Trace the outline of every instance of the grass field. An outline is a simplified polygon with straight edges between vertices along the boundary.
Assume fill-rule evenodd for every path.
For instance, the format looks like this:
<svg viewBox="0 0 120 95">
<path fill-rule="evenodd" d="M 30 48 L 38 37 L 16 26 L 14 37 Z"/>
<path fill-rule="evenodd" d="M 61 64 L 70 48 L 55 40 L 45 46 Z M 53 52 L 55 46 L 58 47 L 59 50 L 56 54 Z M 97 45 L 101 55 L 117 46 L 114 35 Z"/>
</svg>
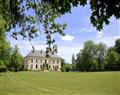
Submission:
<svg viewBox="0 0 120 95">
<path fill-rule="evenodd" d="M 76 72 L 63 73 L 57 72 L 21 72 L 15 73 L 9 72 L 7 73 L 1 73 L 0 80 L 0 95 L 120 95 L 120 72 L 90 72 L 86 73 Z"/>
</svg>

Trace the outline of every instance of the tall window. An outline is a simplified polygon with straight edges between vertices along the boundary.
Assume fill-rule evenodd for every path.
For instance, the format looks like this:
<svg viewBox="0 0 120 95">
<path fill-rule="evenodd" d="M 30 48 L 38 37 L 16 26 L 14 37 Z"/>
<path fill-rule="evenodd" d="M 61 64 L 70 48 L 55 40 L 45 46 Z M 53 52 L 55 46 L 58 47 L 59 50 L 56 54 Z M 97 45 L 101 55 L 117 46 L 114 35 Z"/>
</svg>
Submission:
<svg viewBox="0 0 120 95">
<path fill-rule="evenodd" d="M 33 69 L 33 64 L 31 64 L 31 69 Z"/>
<path fill-rule="evenodd" d="M 38 60 L 36 58 L 36 63 L 38 63 Z"/>
<path fill-rule="evenodd" d="M 33 63 L 33 59 L 31 59 L 32 64 Z"/>
<path fill-rule="evenodd" d="M 59 60 L 57 60 L 57 63 L 59 63 Z"/>
<path fill-rule="evenodd" d="M 36 70 L 38 67 L 38 65 L 36 65 Z"/>
<path fill-rule="evenodd" d="M 50 64 L 49 66 L 49 70 L 51 68 Z"/>
<path fill-rule="evenodd" d="M 49 63 L 51 63 L 51 60 L 49 60 Z"/>
<path fill-rule="evenodd" d="M 55 60 L 53 60 L 53 63 L 55 63 Z"/>
<path fill-rule="evenodd" d="M 45 62 L 46 63 L 47 63 L 46 59 Z"/>
<path fill-rule="evenodd" d="M 40 69 L 41 68 L 44 66 L 40 65 Z"/>
</svg>

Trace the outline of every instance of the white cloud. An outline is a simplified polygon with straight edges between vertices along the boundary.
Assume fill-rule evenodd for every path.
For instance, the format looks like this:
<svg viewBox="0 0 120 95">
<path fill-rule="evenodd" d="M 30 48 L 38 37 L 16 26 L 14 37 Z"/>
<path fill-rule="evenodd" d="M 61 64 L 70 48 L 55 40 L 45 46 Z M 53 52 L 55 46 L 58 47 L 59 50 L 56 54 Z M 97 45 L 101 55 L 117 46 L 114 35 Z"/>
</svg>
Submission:
<svg viewBox="0 0 120 95">
<path fill-rule="evenodd" d="M 101 31 L 96 33 L 98 39 L 99 38 L 100 38 L 104 36 L 104 33 Z"/>
<path fill-rule="evenodd" d="M 109 36 L 105 37 L 100 38 L 102 39 L 97 39 L 96 41 L 97 43 L 102 42 L 106 44 L 108 46 L 114 46 L 115 44 L 116 39 L 120 38 L 120 36 Z"/>
<path fill-rule="evenodd" d="M 74 37 L 70 35 L 66 35 L 62 37 L 62 40 L 69 41 L 75 40 L 74 39 Z"/>
</svg>

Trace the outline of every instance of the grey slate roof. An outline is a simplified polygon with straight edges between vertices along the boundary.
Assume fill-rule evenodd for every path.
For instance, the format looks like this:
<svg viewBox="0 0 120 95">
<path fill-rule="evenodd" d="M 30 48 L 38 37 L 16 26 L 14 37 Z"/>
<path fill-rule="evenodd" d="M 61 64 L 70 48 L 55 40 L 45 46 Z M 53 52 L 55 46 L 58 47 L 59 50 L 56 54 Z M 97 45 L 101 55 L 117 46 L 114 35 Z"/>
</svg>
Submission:
<svg viewBox="0 0 120 95">
<path fill-rule="evenodd" d="M 37 57 L 46 58 L 46 56 L 45 51 L 38 50 L 34 50 L 34 52 L 32 51 L 25 57 Z M 49 54 L 50 58 L 62 58 L 58 56 L 59 55 L 53 54 Z"/>
</svg>

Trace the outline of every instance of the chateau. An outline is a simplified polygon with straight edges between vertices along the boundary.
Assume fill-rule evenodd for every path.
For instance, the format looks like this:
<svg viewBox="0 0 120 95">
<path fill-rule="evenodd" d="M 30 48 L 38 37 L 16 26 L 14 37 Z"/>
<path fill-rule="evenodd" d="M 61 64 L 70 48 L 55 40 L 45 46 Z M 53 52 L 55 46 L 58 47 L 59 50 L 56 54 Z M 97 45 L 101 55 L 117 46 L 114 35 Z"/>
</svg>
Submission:
<svg viewBox="0 0 120 95">
<path fill-rule="evenodd" d="M 49 54 L 49 56 L 51 57 L 47 58 L 46 57 L 45 51 L 39 50 L 35 50 L 33 49 L 24 59 L 24 68 L 28 70 L 45 70 L 56 71 L 60 71 L 61 67 L 61 58 L 57 55 L 53 54 Z"/>
</svg>

